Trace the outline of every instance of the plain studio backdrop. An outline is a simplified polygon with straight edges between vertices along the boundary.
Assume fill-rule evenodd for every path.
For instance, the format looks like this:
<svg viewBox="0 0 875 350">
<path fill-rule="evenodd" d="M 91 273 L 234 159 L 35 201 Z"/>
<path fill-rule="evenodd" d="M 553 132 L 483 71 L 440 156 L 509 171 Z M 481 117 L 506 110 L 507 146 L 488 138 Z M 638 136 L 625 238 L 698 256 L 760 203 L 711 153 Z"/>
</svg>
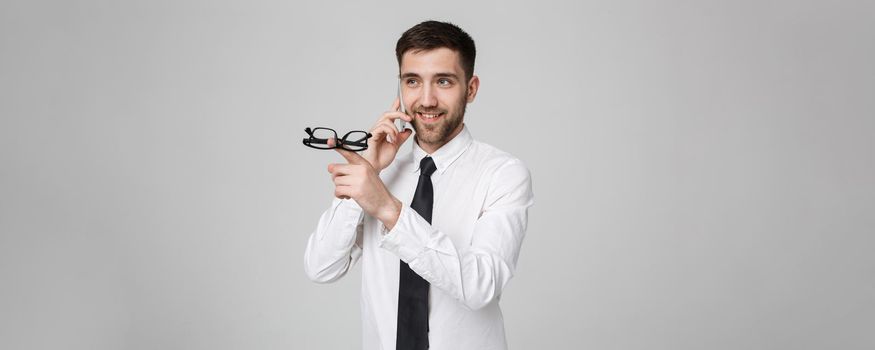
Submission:
<svg viewBox="0 0 875 350">
<path fill-rule="evenodd" d="M 369 128 L 392 101 L 397 87 L 394 43 L 405 29 L 428 18 L 457 23 L 476 39 L 481 90 L 465 118 L 474 137 L 519 156 L 532 170 L 536 200 L 516 274 L 501 299 L 511 349 L 872 349 L 875 345 L 875 71 L 875 5 L 870 1 L 645 1 L 419 2 L 169 1 L 2 1 L 0 11 L 0 349 L 354 349 L 360 347 L 360 266 L 334 285 L 311 284 L 302 270 L 305 243 L 334 192 L 325 166 L 343 159 L 336 153 L 303 147 L 304 127 L 326 126 L 345 131 Z"/>
</svg>

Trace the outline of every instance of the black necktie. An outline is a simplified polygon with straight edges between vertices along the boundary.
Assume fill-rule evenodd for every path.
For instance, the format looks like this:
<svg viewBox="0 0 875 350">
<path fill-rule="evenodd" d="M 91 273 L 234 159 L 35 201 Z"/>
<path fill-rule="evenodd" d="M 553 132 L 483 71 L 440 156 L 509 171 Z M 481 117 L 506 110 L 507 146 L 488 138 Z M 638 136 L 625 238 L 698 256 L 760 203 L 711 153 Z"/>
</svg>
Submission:
<svg viewBox="0 0 875 350">
<path fill-rule="evenodd" d="M 398 316 L 396 346 L 396 350 L 421 350 L 428 349 L 428 303 L 429 283 L 409 268 L 407 263 L 400 261 L 400 270 Z M 433 191 L 431 176 L 436 169 L 433 159 L 425 156 L 420 163 L 420 175 L 411 206 L 416 211 L 427 221 L 431 224 L 433 200 Z"/>
</svg>

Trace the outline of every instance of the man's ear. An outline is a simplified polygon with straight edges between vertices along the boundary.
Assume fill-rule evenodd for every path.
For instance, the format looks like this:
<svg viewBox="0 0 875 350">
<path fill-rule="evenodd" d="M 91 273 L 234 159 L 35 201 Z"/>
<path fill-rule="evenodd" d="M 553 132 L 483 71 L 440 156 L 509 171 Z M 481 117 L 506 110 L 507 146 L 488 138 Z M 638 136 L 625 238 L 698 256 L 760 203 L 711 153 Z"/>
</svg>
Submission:
<svg viewBox="0 0 875 350">
<path fill-rule="evenodd" d="M 480 83 L 479 78 L 477 75 L 473 75 L 471 79 L 470 79 L 468 83 L 467 96 L 467 103 L 469 103 L 473 102 L 475 98 L 479 88 Z"/>
</svg>

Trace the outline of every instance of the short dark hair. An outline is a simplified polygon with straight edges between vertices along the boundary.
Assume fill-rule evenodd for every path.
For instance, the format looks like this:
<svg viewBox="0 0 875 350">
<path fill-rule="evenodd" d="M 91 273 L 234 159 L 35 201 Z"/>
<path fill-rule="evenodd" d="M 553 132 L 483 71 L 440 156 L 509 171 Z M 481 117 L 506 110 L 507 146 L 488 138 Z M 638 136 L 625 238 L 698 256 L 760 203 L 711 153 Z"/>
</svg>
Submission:
<svg viewBox="0 0 875 350">
<path fill-rule="evenodd" d="M 459 53 L 461 65 L 466 75 L 466 80 L 470 80 L 473 75 L 476 53 L 476 49 L 474 41 L 467 33 L 457 26 L 451 23 L 435 21 L 425 21 L 412 27 L 402 34 L 396 44 L 396 56 L 400 68 L 403 54 L 409 51 L 416 51 L 430 50 L 440 48 L 448 48 Z"/>
</svg>

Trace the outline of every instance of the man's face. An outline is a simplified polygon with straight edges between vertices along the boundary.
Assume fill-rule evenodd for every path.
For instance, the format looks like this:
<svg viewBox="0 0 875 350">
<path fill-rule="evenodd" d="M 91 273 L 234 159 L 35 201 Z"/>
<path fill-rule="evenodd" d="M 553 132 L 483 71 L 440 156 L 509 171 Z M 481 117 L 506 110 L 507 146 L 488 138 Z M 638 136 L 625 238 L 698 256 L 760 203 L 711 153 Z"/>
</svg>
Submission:
<svg viewBox="0 0 875 350">
<path fill-rule="evenodd" d="M 418 144 L 430 153 L 444 145 L 461 131 L 466 104 L 474 100 L 480 80 L 475 76 L 469 81 L 465 81 L 465 73 L 461 66 L 458 53 L 448 48 L 439 48 L 426 51 L 409 51 L 403 54 L 400 69 L 403 99 L 409 114 L 414 117 L 413 123 Z"/>
</svg>

